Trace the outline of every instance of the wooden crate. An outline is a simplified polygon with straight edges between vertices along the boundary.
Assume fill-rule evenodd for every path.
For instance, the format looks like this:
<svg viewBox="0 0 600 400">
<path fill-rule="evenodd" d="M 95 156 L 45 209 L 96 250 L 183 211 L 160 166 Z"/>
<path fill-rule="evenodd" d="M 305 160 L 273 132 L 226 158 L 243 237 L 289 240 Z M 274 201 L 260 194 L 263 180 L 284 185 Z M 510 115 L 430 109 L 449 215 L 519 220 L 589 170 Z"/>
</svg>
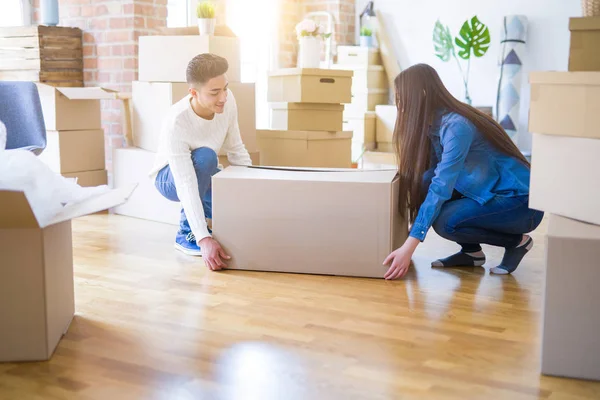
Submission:
<svg viewBox="0 0 600 400">
<path fill-rule="evenodd" d="M 79 28 L 36 26 L 28 26 L 24 27 L 12 27 L 0 28 L 0 80 L 22 80 L 40 82 L 55 86 L 64 86 L 79 87 L 83 86 L 83 65 L 82 32 Z"/>
</svg>

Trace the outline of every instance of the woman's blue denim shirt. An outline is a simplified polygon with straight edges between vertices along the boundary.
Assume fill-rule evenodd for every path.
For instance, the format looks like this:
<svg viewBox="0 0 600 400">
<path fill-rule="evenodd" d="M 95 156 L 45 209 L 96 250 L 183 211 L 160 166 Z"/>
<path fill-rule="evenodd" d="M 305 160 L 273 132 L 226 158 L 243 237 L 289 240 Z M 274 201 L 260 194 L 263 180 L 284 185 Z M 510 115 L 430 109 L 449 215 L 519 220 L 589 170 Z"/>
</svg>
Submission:
<svg viewBox="0 0 600 400">
<path fill-rule="evenodd" d="M 438 215 L 444 202 L 450 199 L 455 189 L 463 195 L 483 205 L 496 196 L 512 197 L 529 194 L 530 171 L 528 166 L 515 158 L 504 154 L 494 148 L 468 119 L 457 113 L 451 112 L 442 115 L 432 127 L 430 137 L 432 145 L 431 160 L 431 167 L 424 176 L 425 186 L 429 185 L 426 197 L 420 208 L 410 232 L 411 236 L 423 241 L 428 231 Z"/>
</svg>

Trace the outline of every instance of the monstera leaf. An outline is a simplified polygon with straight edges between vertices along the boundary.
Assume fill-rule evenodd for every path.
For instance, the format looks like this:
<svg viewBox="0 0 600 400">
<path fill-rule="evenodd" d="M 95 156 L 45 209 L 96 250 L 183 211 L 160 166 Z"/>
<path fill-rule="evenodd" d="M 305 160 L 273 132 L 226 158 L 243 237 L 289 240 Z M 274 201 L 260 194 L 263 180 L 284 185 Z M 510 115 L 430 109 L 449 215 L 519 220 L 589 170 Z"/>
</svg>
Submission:
<svg viewBox="0 0 600 400">
<path fill-rule="evenodd" d="M 445 62 L 448 61 L 453 54 L 454 50 L 453 40 L 448 27 L 444 27 L 438 19 L 434 27 L 433 36 L 433 40 L 436 56 Z"/>
<path fill-rule="evenodd" d="M 487 51 L 490 44 L 490 36 L 488 27 L 484 24 L 480 22 L 476 15 L 469 21 L 467 20 L 462 26 L 459 33 L 460 37 L 455 38 L 455 43 L 461 50 L 458 51 L 458 55 L 467 61 L 471 55 L 471 50 L 475 57 L 482 57 Z"/>
</svg>

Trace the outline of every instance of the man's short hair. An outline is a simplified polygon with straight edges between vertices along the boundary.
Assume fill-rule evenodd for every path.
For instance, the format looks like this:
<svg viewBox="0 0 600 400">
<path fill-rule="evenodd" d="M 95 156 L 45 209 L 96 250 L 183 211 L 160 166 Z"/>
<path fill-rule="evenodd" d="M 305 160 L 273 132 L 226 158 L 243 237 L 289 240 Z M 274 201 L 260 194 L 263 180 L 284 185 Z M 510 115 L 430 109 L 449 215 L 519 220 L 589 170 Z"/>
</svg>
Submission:
<svg viewBox="0 0 600 400">
<path fill-rule="evenodd" d="M 228 69 L 228 63 L 225 58 L 209 53 L 205 53 L 195 56 L 188 64 L 186 74 L 186 79 L 188 84 L 203 84 L 211 79 L 226 73 Z"/>
</svg>

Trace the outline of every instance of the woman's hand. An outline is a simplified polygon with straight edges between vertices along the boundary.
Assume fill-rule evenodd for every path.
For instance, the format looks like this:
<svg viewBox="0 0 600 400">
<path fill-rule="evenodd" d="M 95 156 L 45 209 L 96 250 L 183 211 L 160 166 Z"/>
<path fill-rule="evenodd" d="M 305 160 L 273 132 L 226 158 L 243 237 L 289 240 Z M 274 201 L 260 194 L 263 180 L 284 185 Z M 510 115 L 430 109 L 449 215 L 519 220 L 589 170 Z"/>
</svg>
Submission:
<svg viewBox="0 0 600 400">
<path fill-rule="evenodd" d="M 409 237 L 402 246 L 394 251 L 387 257 L 383 263 L 383 265 L 391 265 L 384 276 L 385 279 L 390 280 L 401 278 L 405 275 L 409 268 L 412 256 L 420 241 L 414 237 Z"/>
</svg>

